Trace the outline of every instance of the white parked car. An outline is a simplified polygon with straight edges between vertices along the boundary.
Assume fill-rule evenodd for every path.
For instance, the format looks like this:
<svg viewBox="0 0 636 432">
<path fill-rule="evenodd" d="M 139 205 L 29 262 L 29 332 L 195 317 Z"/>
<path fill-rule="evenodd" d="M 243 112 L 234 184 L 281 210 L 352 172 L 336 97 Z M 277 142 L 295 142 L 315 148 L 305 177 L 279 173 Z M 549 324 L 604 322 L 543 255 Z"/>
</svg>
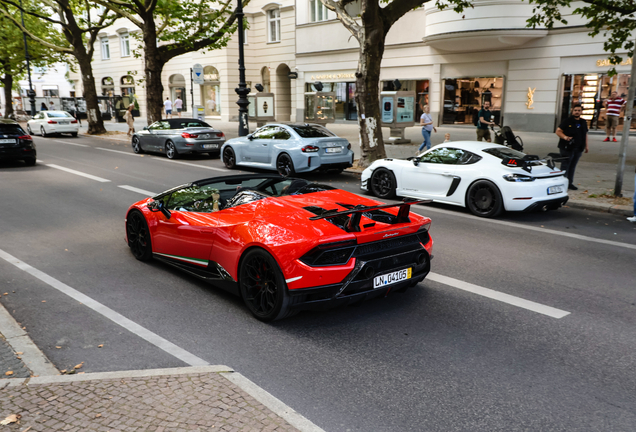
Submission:
<svg viewBox="0 0 636 432">
<path fill-rule="evenodd" d="M 38 134 L 44 137 L 53 134 L 68 133 L 75 137 L 78 135 L 79 125 L 77 120 L 72 115 L 65 111 L 41 111 L 34 117 L 27 122 L 27 130 L 30 135 Z"/>
<path fill-rule="evenodd" d="M 421 199 L 467 207 L 474 214 L 481 217 L 495 217 L 503 211 L 525 211 L 557 209 L 568 201 L 568 182 L 564 171 L 555 168 L 553 161 L 522 153 L 502 145 L 482 142 L 463 141 L 446 143 L 434 147 L 418 156 L 406 159 L 385 159 L 374 161 L 361 175 L 361 188 L 380 198 L 388 199 L 399 196 Z"/>
</svg>

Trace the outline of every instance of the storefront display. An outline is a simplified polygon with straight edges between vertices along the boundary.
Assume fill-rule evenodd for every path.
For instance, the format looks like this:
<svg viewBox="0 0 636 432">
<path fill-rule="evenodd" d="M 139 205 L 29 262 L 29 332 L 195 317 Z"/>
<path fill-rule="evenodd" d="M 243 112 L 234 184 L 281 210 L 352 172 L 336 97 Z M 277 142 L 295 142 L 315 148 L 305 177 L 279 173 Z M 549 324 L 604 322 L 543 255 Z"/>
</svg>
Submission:
<svg viewBox="0 0 636 432">
<path fill-rule="evenodd" d="M 322 82 L 323 87 L 321 91 L 324 92 L 335 92 L 334 109 L 334 114 L 335 120 L 346 120 L 357 121 L 357 106 L 355 100 L 355 82 Z M 316 92 L 317 90 L 312 83 L 305 83 L 305 89 L 306 93 Z M 313 103 L 313 101 L 306 101 L 305 109 L 306 113 L 311 109 L 306 102 Z"/>
<path fill-rule="evenodd" d="M 211 66 L 206 66 L 204 69 L 204 84 L 200 86 L 201 92 L 201 99 L 205 108 L 205 116 L 221 116 L 221 103 L 220 78 L 217 69 Z"/>
<path fill-rule="evenodd" d="M 473 120 L 473 114 L 481 109 L 485 101 L 490 102 L 491 106 L 490 110 L 495 115 L 495 121 L 499 122 L 502 103 L 504 77 L 476 77 L 469 78 L 445 79 L 443 89 L 444 96 L 443 109 L 443 124 L 472 124 Z"/>
</svg>

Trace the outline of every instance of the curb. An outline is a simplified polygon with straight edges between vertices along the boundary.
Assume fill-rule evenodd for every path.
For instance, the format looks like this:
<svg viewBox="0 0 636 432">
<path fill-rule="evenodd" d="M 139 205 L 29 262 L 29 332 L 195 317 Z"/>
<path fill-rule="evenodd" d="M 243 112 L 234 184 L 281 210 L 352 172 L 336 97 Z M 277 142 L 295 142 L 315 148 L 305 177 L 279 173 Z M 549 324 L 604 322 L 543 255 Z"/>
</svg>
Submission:
<svg viewBox="0 0 636 432">
<path fill-rule="evenodd" d="M 0 306 L 0 332 L 5 338 L 8 344 L 12 347 L 15 352 L 22 352 L 21 359 L 28 369 L 32 372 L 34 376 L 54 376 L 60 373 L 33 342 L 28 335 L 18 324 L 1 303 Z M 18 381 L 23 379 L 15 379 L 8 379 Z"/>
<path fill-rule="evenodd" d="M 127 139 L 115 138 L 111 136 L 91 135 L 83 133 L 80 133 L 79 136 L 93 138 L 107 139 L 125 142 L 130 142 L 130 139 Z"/>
</svg>

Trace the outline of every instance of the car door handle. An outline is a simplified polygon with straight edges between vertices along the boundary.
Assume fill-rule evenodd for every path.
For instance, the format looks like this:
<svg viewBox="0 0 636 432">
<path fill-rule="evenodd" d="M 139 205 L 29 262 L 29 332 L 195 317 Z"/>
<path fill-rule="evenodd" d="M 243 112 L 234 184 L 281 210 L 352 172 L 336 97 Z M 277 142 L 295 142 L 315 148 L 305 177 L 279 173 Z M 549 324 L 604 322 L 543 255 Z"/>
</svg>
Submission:
<svg viewBox="0 0 636 432">
<path fill-rule="evenodd" d="M 451 173 L 446 172 L 441 174 L 442 176 L 453 177 L 453 174 Z"/>
<path fill-rule="evenodd" d="M 267 146 L 267 144 L 265 143 L 263 143 L 262 146 Z"/>
</svg>

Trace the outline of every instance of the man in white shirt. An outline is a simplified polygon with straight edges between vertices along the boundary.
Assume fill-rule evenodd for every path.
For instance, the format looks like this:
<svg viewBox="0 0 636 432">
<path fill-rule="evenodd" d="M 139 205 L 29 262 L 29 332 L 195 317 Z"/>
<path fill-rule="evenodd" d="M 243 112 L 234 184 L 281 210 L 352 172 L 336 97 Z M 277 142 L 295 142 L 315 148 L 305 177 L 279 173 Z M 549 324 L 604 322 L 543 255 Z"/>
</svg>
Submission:
<svg viewBox="0 0 636 432">
<path fill-rule="evenodd" d="M 182 99 L 178 96 L 176 100 L 174 102 L 174 108 L 177 112 L 180 119 L 183 105 L 183 103 Z"/>
<path fill-rule="evenodd" d="M 164 101 L 164 105 L 166 116 L 166 118 L 171 118 L 172 116 L 172 103 L 168 97 L 167 96 L 165 103 Z"/>
</svg>

